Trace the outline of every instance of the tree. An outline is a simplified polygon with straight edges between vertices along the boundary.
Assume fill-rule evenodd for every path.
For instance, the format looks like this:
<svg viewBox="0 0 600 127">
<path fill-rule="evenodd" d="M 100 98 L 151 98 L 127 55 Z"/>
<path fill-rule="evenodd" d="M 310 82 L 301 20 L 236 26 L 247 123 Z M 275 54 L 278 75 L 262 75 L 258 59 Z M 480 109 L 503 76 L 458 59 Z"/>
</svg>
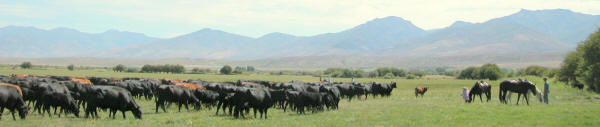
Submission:
<svg viewBox="0 0 600 127">
<path fill-rule="evenodd" d="M 436 74 L 444 74 L 442 73 L 446 72 L 446 68 L 440 67 L 438 67 L 434 70 L 438 73 Z"/>
<path fill-rule="evenodd" d="M 255 69 L 253 66 L 247 66 L 247 68 L 246 68 L 248 72 L 252 72 L 256 70 Z"/>
<path fill-rule="evenodd" d="M 73 64 L 71 64 L 67 66 L 67 69 L 71 71 L 73 71 L 75 68 Z"/>
<path fill-rule="evenodd" d="M 472 76 L 473 72 L 475 72 L 478 68 L 476 67 L 469 67 L 461 71 L 457 78 L 460 79 L 476 79 Z"/>
<path fill-rule="evenodd" d="M 137 68 L 128 68 L 127 67 L 126 72 L 133 73 L 139 72 Z"/>
<path fill-rule="evenodd" d="M 456 78 L 463 79 L 483 79 L 496 80 L 500 79 L 503 75 L 505 75 L 503 71 L 495 64 L 486 64 L 480 67 L 469 67 L 460 72 L 459 76 Z"/>
<path fill-rule="evenodd" d="M 232 72 L 232 67 L 228 65 L 223 66 L 220 70 L 220 73 L 223 74 L 231 74 Z"/>
<path fill-rule="evenodd" d="M 549 69 L 548 68 L 536 65 L 531 65 L 533 66 L 528 66 L 528 67 L 522 70 L 519 70 L 519 75 L 523 75 L 523 76 L 527 75 L 538 76 L 542 77 L 543 76 L 547 73 L 548 73 Z"/>
<path fill-rule="evenodd" d="M 557 76 L 558 80 L 567 84 L 569 84 L 575 81 L 577 77 L 579 77 L 581 76 L 580 72 L 581 74 L 580 66 L 583 66 L 583 58 L 582 58 L 580 53 L 576 51 L 575 51 L 568 53 L 567 57 L 564 59 Z"/>
<path fill-rule="evenodd" d="M 247 69 L 243 67 L 236 66 L 234 69 L 235 70 L 231 73 L 240 74 L 241 74 Z"/>
<path fill-rule="evenodd" d="M 600 93 L 600 28 L 594 33 L 593 33 L 582 43 L 577 46 L 576 51 L 569 53 L 561 65 L 560 71 L 558 74 L 558 80 L 573 85 L 577 83 L 582 82 L 587 86 L 589 90 Z"/>
<path fill-rule="evenodd" d="M 113 71 L 117 72 L 121 72 L 125 71 L 127 67 L 125 65 L 120 64 L 116 65 L 113 69 Z"/>
<path fill-rule="evenodd" d="M 583 65 L 581 69 L 583 76 L 582 78 L 590 90 L 600 93 L 600 29 L 598 29 L 595 33 L 591 34 L 588 38 L 584 43 L 579 45 L 577 50 L 581 50 L 579 51 L 583 53 L 581 55 L 583 59 Z"/>
<path fill-rule="evenodd" d="M 479 70 L 480 75 L 480 79 L 498 80 L 499 79 L 504 75 L 504 72 L 495 64 L 484 64 Z"/>
<path fill-rule="evenodd" d="M 32 66 L 31 62 L 24 62 L 19 66 L 24 69 L 28 69 L 32 67 L 33 65 Z"/>
</svg>

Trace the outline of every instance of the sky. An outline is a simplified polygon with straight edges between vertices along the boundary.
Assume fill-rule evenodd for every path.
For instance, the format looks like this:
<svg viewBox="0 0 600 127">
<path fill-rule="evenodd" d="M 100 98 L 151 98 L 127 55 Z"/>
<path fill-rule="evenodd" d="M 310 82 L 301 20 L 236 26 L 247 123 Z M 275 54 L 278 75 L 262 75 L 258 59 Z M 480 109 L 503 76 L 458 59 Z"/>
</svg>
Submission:
<svg viewBox="0 0 600 127">
<path fill-rule="evenodd" d="M 94 33 L 100 33 L 111 29 L 125 31 L 143 33 L 149 36 L 164 38 L 169 38 L 200 30 L 204 28 L 209 28 L 252 37 L 257 37 L 274 32 L 278 32 L 301 36 L 309 36 L 318 34 L 338 32 L 361 24 L 373 19 L 391 16 L 401 17 L 426 30 L 447 27 L 456 21 L 481 22 L 515 13 L 522 9 L 534 10 L 549 9 L 567 9 L 577 12 L 596 15 L 600 15 L 600 0 L 191 0 L 187 1 L 177 0 L 22 0 L 0 0 L 0 27 L 11 25 L 22 26 L 32 26 L 44 29 L 51 29 L 61 27 L 73 28 L 83 32 Z"/>
</svg>

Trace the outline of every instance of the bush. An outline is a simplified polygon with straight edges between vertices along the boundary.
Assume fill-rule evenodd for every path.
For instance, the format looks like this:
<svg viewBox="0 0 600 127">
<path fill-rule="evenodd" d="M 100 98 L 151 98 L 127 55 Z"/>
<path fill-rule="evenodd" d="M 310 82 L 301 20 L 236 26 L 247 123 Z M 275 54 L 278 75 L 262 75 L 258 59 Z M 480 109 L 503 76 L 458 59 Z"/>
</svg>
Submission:
<svg viewBox="0 0 600 127">
<path fill-rule="evenodd" d="M 231 74 L 232 72 L 232 67 L 228 65 L 223 66 L 220 70 L 220 73 L 223 74 Z"/>
<path fill-rule="evenodd" d="M 126 71 L 126 72 L 133 73 L 139 72 L 140 71 L 136 68 L 128 68 Z"/>
<path fill-rule="evenodd" d="M 384 75 L 383 78 L 386 79 L 391 79 L 395 76 L 391 73 L 388 73 Z"/>
<path fill-rule="evenodd" d="M 406 73 L 405 71 L 401 69 L 388 67 L 383 67 L 385 68 L 377 68 L 375 71 L 378 77 L 382 77 L 389 73 L 391 73 L 396 77 L 403 77 L 407 74 Z"/>
<path fill-rule="evenodd" d="M 414 75 L 410 73 L 406 75 L 406 79 L 415 79 L 418 78 Z"/>
<path fill-rule="evenodd" d="M 71 71 L 73 71 L 75 68 L 73 64 L 71 64 L 67 66 L 67 69 Z"/>
<path fill-rule="evenodd" d="M 124 65 L 120 64 L 116 65 L 114 68 L 113 66 L 113 71 L 118 72 L 122 72 L 126 70 L 126 67 Z"/>
<path fill-rule="evenodd" d="M 546 75 L 545 74 L 550 70 L 548 68 L 536 65 L 534 65 L 530 66 L 526 67 L 528 68 L 522 69 L 518 71 L 519 75 L 524 76 L 530 75 L 533 76 L 537 76 L 541 77 Z"/>
<path fill-rule="evenodd" d="M 329 68 L 324 71 L 325 76 L 326 75 L 330 75 L 332 77 L 337 77 L 350 78 L 354 78 L 352 77 L 358 78 L 363 77 L 364 71 L 360 70 L 345 69 L 341 68 Z"/>
<path fill-rule="evenodd" d="M 31 62 L 24 62 L 19 66 L 24 69 L 28 69 L 32 67 L 33 65 L 32 66 Z"/>
<path fill-rule="evenodd" d="M 463 79 L 482 79 L 497 80 L 501 78 L 504 74 L 504 72 L 495 64 L 486 64 L 480 67 L 469 67 L 460 72 L 459 76 L 456 78 Z"/>
</svg>

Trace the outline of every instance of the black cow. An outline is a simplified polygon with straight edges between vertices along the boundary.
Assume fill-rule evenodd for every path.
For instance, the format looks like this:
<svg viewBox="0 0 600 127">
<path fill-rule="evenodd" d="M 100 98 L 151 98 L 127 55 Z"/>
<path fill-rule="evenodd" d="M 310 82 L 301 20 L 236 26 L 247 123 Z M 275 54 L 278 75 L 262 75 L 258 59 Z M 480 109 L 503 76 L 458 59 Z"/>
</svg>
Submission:
<svg viewBox="0 0 600 127">
<path fill-rule="evenodd" d="M 295 101 L 296 107 L 296 109 L 298 113 L 303 114 L 305 113 L 304 110 L 305 107 L 312 110 L 313 113 L 317 111 L 323 111 L 323 105 L 327 103 L 326 101 L 329 100 L 333 100 L 331 99 L 327 99 L 327 97 L 332 97 L 328 95 L 330 94 L 324 93 L 314 92 L 310 92 L 302 91 L 304 92 L 300 92 L 298 98 L 297 97 Z"/>
<path fill-rule="evenodd" d="M 248 89 L 236 91 L 234 96 L 232 97 L 234 101 L 235 104 L 236 102 L 234 113 L 234 117 L 238 118 L 240 114 L 243 118 L 244 116 L 242 110 L 243 109 L 247 106 L 253 108 L 254 114 L 255 119 L 257 109 L 260 113 L 260 118 L 263 118 L 263 113 L 266 120 L 268 117 L 268 110 L 273 104 L 270 93 L 267 89 L 259 88 L 248 88 Z"/>
<path fill-rule="evenodd" d="M 62 114 L 63 110 L 66 113 L 72 113 L 76 116 L 79 117 L 79 107 L 76 102 L 71 95 L 70 91 L 68 89 L 65 85 L 61 84 L 49 83 L 43 83 L 38 86 L 35 89 L 36 92 L 38 97 L 38 101 L 36 105 L 34 106 L 37 108 L 41 108 L 46 112 L 47 112 L 51 118 L 50 107 L 54 107 L 54 114 L 56 114 L 56 112 L 59 106 L 61 109 L 59 115 Z"/>
<path fill-rule="evenodd" d="M 188 104 L 192 103 L 196 106 L 200 106 L 200 102 L 190 89 L 184 86 L 174 85 L 162 85 L 157 88 L 156 93 L 156 108 L 155 112 L 158 112 L 159 105 L 163 110 L 166 113 L 165 102 L 174 102 L 178 104 L 179 111 L 181 110 L 181 106 L 185 104 L 185 108 L 189 110 L 188 105 Z"/>
<path fill-rule="evenodd" d="M 14 121 L 15 120 L 16 120 L 14 113 L 16 108 L 21 119 L 25 119 L 29 111 L 29 107 L 26 106 L 20 91 L 18 87 L 19 86 L 5 85 L 0 85 L 0 118 L 3 113 L 4 109 L 5 108 L 9 109 L 12 115 Z"/>
<path fill-rule="evenodd" d="M 86 119 L 91 113 L 93 117 L 98 117 L 97 112 L 97 108 L 106 109 L 110 109 L 109 118 L 111 114 L 114 120 L 117 111 L 121 111 L 123 115 L 123 118 L 126 118 L 125 113 L 127 111 L 131 111 L 135 118 L 142 119 L 142 113 L 140 108 L 135 101 L 129 91 L 123 88 L 114 86 L 95 86 L 89 91 L 88 95 L 86 113 Z"/>
<path fill-rule="evenodd" d="M 215 92 L 211 90 L 196 89 L 195 91 L 194 89 L 194 94 L 201 102 L 203 104 L 207 107 L 209 108 L 214 106 L 216 105 L 218 101 L 219 93 Z"/>
</svg>

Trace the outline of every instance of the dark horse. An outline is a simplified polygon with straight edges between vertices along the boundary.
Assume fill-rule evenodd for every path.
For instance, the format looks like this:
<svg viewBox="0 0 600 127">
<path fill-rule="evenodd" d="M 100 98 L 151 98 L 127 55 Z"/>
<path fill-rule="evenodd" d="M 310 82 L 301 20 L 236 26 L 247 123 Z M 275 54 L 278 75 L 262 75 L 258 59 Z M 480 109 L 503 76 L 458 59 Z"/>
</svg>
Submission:
<svg viewBox="0 0 600 127">
<path fill-rule="evenodd" d="M 522 80 L 516 81 L 510 81 L 506 80 L 500 83 L 499 96 L 501 103 L 507 103 L 506 98 L 506 96 L 508 91 L 518 93 L 517 104 L 517 106 L 521 95 L 523 95 L 528 105 L 529 105 L 528 97 L 526 96 L 528 91 L 528 90 L 535 94 L 533 95 L 538 95 L 534 93 L 538 93 L 536 86 L 531 82 L 526 80 L 520 81 Z"/>
<path fill-rule="evenodd" d="M 486 82 L 480 81 L 481 82 L 476 82 L 472 88 L 470 90 L 469 95 L 470 99 L 469 102 L 472 102 L 474 99 L 475 98 L 474 95 L 479 95 L 481 102 L 483 102 L 482 98 L 482 94 L 485 94 L 487 99 L 486 102 L 489 102 L 491 99 L 491 85 Z"/>
</svg>

